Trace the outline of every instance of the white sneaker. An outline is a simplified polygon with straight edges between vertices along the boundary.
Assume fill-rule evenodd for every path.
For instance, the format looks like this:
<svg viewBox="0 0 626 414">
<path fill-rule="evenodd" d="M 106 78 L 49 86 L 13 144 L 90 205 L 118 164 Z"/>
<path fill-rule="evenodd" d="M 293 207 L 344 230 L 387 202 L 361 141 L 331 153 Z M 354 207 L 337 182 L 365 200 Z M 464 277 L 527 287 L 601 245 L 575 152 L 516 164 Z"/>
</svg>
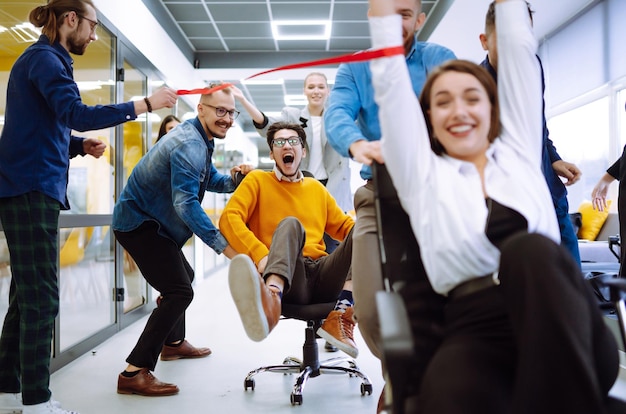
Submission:
<svg viewBox="0 0 626 414">
<path fill-rule="evenodd" d="M 0 393 L 0 414 L 18 414 L 22 413 L 24 408 L 22 400 L 21 393 Z M 56 408 L 61 408 L 61 402 L 51 399 L 49 401 L 52 406 Z"/>
<path fill-rule="evenodd" d="M 21 397 L 21 393 L 0 393 L 0 414 L 17 414 L 22 413 L 23 406 Z"/>
<path fill-rule="evenodd" d="M 24 405 L 21 412 L 23 414 L 79 414 L 78 412 L 66 410 L 62 409 L 59 403 L 53 400 L 48 400 L 50 401 L 44 403 L 33 405 Z"/>
</svg>

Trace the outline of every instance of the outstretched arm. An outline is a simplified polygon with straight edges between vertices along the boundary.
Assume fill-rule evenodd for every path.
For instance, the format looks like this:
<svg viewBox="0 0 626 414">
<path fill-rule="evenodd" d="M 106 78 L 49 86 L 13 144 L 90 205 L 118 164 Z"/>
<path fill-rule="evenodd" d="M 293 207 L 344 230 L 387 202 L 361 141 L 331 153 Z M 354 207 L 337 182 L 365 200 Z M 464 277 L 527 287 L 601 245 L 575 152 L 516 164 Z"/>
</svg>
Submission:
<svg viewBox="0 0 626 414">
<path fill-rule="evenodd" d="M 260 124 L 264 123 L 264 117 L 263 113 L 250 102 L 249 102 L 240 89 L 233 85 L 230 88 L 235 98 L 243 107 L 248 113 L 255 123 Z"/>
<path fill-rule="evenodd" d="M 606 199 L 610 185 L 616 179 L 606 172 L 593 189 L 592 192 L 592 202 L 593 208 L 600 211 L 604 211 L 607 207 Z"/>
</svg>

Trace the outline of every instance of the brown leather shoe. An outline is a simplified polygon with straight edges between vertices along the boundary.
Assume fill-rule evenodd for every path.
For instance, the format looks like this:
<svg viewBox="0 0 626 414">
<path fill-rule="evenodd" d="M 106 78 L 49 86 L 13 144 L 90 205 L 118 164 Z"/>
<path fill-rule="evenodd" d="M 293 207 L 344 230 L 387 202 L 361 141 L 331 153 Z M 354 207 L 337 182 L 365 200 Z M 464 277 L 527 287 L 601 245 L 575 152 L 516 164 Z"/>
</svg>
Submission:
<svg viewBox="0 0 626 414">
<path fill-rule="evenodd" d="M 165 345 L 163 346 L 160 358 L 163 361 L 168 361 L 180 359 L 193 358 L 202 358 L 208 356 L 213 352 L 209 348 L 205 347 L 201 348 L 197 348 L 190 344 L 187 340 L 183 340 L 180 345 L 174 346 Z"/>
<path fill-rule="evenodd" d="M 347 307 L 344 312 L 337 310 L 331 311 L 321 326 L 317 331 L 318 335 L 347 354 L 354 358 L 358 357 L 358 349 L 353 338 L 353 334 L 355 323 L 353 317 L 353 307 Z"/>
<path fill-rule="evenodd" d="M 175 384 L 164 383 L 160 381 L 152 374 L 148 368 L 142 368 L 139 373 L 132 377 L 126 377 L 121 374 L 118 377 L 117 393 L 122 394 L 135 394 L 145 396 L 166 396 L 178 394 L 179 389 Z"/>
<path fill-rule="evenodd" d="M 246 255 L 240 254 L 232 258 L 229 268 L 229 284 L 231 293 L 248 337 L 254 341 L 260 341 L 266 338 L 278 322 L 281 312 L 281 300 L 278 292 L 267 287 L 251 259 Z"/>
</svg>

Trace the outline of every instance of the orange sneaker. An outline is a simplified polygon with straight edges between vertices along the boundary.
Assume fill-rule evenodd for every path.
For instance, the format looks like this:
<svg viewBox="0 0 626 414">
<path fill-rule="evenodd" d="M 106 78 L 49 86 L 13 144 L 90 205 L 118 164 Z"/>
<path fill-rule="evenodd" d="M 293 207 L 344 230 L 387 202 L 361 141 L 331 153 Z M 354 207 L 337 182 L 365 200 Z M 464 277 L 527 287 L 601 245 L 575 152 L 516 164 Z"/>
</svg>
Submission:
<svg viewBox="0 0 626 414">
<path fill-rule="evenodd" d="M 355 323 L 353 317 L 353 307 L 349 307 L 343 312 L 336 310 L 331 311 L 321 326 L 317 331 L 318 335 L 347 354 L 354 358 L 358 357 L 358 349 L 353 338 L 353 334 Z"/>
</svg>

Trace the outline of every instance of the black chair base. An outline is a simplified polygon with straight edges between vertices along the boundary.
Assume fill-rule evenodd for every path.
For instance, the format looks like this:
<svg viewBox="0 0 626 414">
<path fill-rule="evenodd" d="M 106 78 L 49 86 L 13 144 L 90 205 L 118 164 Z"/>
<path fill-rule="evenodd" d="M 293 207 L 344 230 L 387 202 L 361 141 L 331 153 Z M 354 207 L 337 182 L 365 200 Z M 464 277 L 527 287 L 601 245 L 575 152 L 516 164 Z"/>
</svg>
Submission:
<svg viewBox="0 0 626 414">
<path fill-rule="evenodd" d="M 308 321 L 305 333 L 305 342 L 303 346 L 303 360 L 292 357 L 286 357 L 282 364 L 266 366 L 258 368 L 249 372 L 244 381 L 244 390 L 255 390 L 255 381 L 253 377 L 258 374 L 264 372 L 270 372 L 286 374 L 298 374 L 290 396 L 290 401 L 292 405 L 300 405 L 304 402 L 302 394 L 307 381 L 322 374 L 347 374 L 351 377 L 358 377 L 362 380 L 361 387 L 361 395 L 372 394 L 372 385 L 368 377 L 363 373 L 360 370 L 353 359 L 348 357 L 338 357 L 325 360 L 320 363 L 315 333 L 316 321 Z"/>
</svg>

